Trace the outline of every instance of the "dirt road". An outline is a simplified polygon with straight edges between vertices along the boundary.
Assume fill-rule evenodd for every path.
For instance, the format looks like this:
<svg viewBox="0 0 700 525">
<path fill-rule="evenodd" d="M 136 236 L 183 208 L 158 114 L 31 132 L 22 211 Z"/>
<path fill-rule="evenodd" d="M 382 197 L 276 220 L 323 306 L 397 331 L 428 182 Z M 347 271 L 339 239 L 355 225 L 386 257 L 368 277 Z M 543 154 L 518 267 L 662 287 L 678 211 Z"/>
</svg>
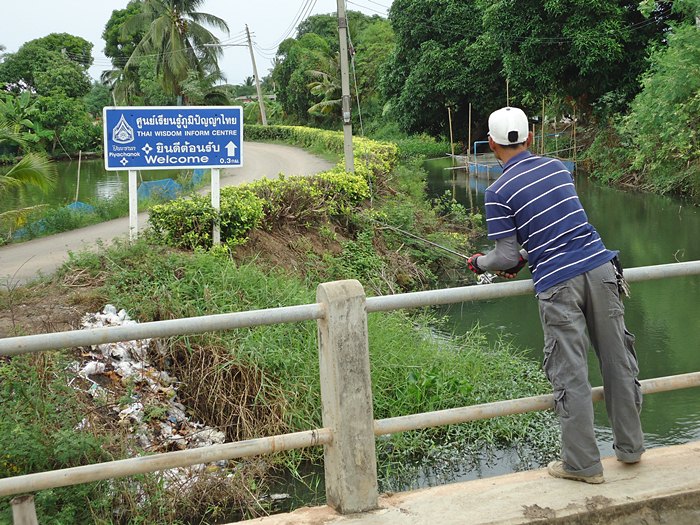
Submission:
<svg viewBox="0 0 700 525">
<path fill-rule="evenodd" d="M 25 283 L 43 275 L 49 275 L 66 260 L 69 252 L 77 252 L 98 247 L 97 241 L 101 239 L 106 244 L 119 237 L 127 238 L 129 225 L 128 216 L 76 230 L 15 244 L 0 247 L 0 287 L 5 288 Z M 246 143 L 243 160 L 244 166 L 240 168 L 223 170 L 221 174 L 221 186 L 238 185 L 262 178 L 276 178 L 279 173 L 287 175 L 307 175 L 316 173 L 330 168 L 331 164 L 300 149 L 288 146 L 256 143 Z M 147 224 L 148 216 L 146 212 L 138 215 L 138 228 L 143 229 Z"/>
</svg>

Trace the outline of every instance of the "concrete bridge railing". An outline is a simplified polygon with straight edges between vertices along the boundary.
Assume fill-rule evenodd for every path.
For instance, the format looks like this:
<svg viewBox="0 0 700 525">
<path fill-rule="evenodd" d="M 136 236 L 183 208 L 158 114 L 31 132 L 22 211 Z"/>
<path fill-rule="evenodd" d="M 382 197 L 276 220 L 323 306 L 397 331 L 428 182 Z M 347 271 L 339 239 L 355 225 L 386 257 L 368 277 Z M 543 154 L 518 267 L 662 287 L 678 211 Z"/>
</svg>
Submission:
<svg viewBox="0 0 700 525">
<path fill-rule="evenodd" d="M 368 339 L 367 313 L 489 299 L 534 293 L 531 280 L 454 288 L 367 298 L 359 281 L 348 280 L 320 284 L 317 290 L 317 303 L 312 304 L 145 323 L 117 327 L 62 332 L 0 339 L 0 356 L 10 356 L 41 351 L 140 339 L 164 337 L 309 320 L 317 320 L 323 420 L 323 428 L 174 452 L 165 453 L 0 479 L 0 497 L 95 481 L 300 448 L 323 445 L 327 504 L 343 514 L 367 511 L 378 507 L 378 490 L 376 468 L 375 437 L 386 434 L 553 408 L 552 394 L 378 420 L 373 419 Z M 700 274 L 700 261 L 628 269 L 625 273 L 628 281 L 632 282 Z M 642 392 L 649 393 L 700 386 L 700 372 L 641 381 Z M 593 388 L 594 400 L 602 399 L 603 388 Z M 17 504 L 26 507 L 26 499 L 16 498 Z"/>
</svg>

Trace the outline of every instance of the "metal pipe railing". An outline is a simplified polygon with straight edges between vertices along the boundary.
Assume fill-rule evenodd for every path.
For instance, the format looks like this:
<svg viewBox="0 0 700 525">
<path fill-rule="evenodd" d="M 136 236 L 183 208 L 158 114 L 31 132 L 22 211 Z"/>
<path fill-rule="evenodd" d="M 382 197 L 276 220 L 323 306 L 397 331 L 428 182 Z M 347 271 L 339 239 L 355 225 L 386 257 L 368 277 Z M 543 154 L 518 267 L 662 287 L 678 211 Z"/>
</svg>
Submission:
<svg viewBox="0 0 700 525">
<path fill-rule="evenodd" d="M 367 298 L 367 312 L 387 311 L 404 308 L 412 308 L 471 301 L 486 300 L 534 293 L 533 280 L 528 280 L 494 283 L 488 285 L 470 286 L 438 290 L 433 290 Z M 679 263 L 625 269 L 625 278 L 630 282 L 659 279 L 663 278 L 695 275 L 700 274 L 700 261 L 691 261 Z"/>
<path fill-rule="evenodd" d="M 243 441 L 209 446 L 196 449 L 171 452 L 51 471 L 0 479 L 0 497 L 47 489 L 159 471 L 173 468 L 233 459 L 328 444 L 332 442 L 332 432 L 328 427 L 315 430 L 293 433 Z"/>
<path fill-rule="evenodd" d="M 68 331 L 6 338 L 0 339 L 0 356 L 8 356 L 57 349 L 153 338 L 160 338 L 242 328 L 319 319 L 324 317 L 323 305 L 319 304 L 302 305 L 186 318 L 133 324 L 122 326 Z"/>
<path fill-rule="evenodd" d="M 478 420 L 550 409 L 554 408 L 554 399 L 552 394 L 543 395 L 496 402 L 431 412 L 384 419 L 375 421 L 374 432 L 376 436 L 451 424 L 458 424 Z M 700 386 L 700 371 L 686 374 L 656 378 L 640 381 L 643 393 L 647 394 Z M 592 389 L 593 401 L 599 401 L 603 399 L 604 387 L 596 387 Z"/>
<path fill-rule="evenodd" d="M 185 335 L 213 331 L 322 319 L 324 315 L 323 306 L 318 303 L 302 305 L 152 322 L 117 327 L 80 330 L 6 338 L 0 339 L 0 356 L 6 356 L 80 346 L 88 346 L 121 341 Z M 523 280 L 476 286 L 469 286 L 366 298 L 366 312 L 375 312 L 500 298 L 534 293 L 533 280 Z M 626 279 L 630 282 L 700 274 L 700 260 L 656 266 L 633 268 L 625 270 Z"/>
</svg>

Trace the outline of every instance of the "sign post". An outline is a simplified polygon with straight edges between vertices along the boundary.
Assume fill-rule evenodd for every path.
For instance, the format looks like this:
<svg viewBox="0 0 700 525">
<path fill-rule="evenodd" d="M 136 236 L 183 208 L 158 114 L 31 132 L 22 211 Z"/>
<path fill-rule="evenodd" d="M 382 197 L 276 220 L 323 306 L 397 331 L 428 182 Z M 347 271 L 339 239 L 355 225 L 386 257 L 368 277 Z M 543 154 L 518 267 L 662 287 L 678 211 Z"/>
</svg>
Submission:
<svg viewBox="0 0 700 525">
<path fill-rule="evenodd" d="M 169 107 L 153 106 L 149 107 L 105 107 L 103 111 L 105 168 L 109 171 L 129 170 L 129 237 L 133 240 L 137 235 L 136 170 L 179 169 L 211 169 L 212 206 L 219 212 L 220 206 L 220 168 L 242 167 L 243 117 L 242 106 L 211 106 Z M 216 244 L 220 243 L 219 221 L 214 226 L 213 239 Z"/>
</svg>

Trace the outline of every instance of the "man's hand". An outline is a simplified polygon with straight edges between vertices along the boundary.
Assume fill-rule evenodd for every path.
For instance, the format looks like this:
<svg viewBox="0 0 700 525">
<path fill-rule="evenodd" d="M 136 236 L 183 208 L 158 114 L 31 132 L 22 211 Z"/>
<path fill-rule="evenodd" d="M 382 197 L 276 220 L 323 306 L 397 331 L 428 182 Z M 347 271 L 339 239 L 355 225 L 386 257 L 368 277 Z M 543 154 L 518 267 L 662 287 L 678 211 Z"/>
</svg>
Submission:
<svg viewBox="0 0 700 525">
<path fill-rule="evenodd" d="M 476 253 L 467 259 L 467 265 L 469 269 L 473 272 L 478 275 L 484 274 L 485 271 L 478 267 L 477 261 L 478 257 L 483 256 L 484 255 L 480 253 Z"/>
<path fill-rule="evenodd" d="M 508 269 L 493 272 L 500 277 L 508 279 L 512 279 L 516 277 L 518 273 L 528 262 L 520 255 L 518 263 L 514 266 Z"/>
</svg>

